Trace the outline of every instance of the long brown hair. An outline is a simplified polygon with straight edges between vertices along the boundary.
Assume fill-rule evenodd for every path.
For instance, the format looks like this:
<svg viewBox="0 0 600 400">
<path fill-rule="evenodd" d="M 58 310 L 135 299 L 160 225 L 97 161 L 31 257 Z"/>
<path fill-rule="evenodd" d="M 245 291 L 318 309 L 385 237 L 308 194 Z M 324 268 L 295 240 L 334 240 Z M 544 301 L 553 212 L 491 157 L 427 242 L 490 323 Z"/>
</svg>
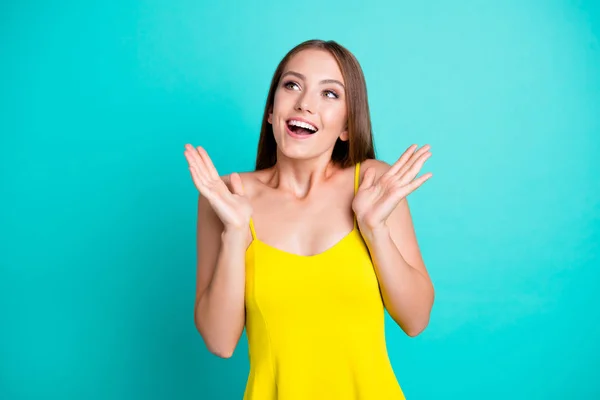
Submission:
<svg viewBox="0 0 600 400">
<path fill-rule="evenodd" d="M 322 49 L 330 52 L 337 61 L 344 79 L 347 93 L 346 97 L 348 140 L 344 141 L 338 139 L 334 147 L 331 160 L 342 167 L 348 167 L 365 160 L 375 158 L 375 153 L 370 115 L 365 78 L 361 67 L 354 55 L 344 47 L 334 41 L 324 41 L 315 39 L 301 43 L 289 51 L 279 63 L 272 79 L 263 116 L 259 141 L 255 169 L 260 170 L 275 166 L 277 154 L 277 145 L 274 138 L 272 126 L 267 120 L 274 103 L 275 92 L 277 88 L 285 67 L 292 56 L 305 49 Z"/>
</svg>

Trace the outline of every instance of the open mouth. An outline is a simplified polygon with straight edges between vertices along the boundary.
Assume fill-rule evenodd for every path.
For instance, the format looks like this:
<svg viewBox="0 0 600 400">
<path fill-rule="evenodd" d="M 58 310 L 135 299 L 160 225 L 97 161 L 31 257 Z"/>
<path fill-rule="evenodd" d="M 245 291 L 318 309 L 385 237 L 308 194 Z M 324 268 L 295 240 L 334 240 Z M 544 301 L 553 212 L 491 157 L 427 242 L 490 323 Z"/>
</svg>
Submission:
<svg viewBox="0 0 600 400">
<path fill-rule="evenodd" d="M 292 119 L 287 121 L 287 125 L 289 130 L 293 133 L 300 136 L 305 135 L 307 136 L 315 133 L 319 130 L 315 126 L 309 123 L 302 121 Z"/>
</svg>

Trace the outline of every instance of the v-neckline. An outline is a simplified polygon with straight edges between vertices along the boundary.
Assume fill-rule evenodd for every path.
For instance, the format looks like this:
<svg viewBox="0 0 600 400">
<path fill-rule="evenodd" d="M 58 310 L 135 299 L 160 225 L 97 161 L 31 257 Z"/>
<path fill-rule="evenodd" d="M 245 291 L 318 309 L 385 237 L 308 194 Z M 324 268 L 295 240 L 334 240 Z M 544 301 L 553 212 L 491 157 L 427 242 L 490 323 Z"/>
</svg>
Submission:
<svg viewBox="0 0 600 400">
<path fill-rule="evenodd" d="M 353 229 L 345 235 L 333 245 L 327 249 L 321 252 L 311 255 L 304 255 L 291 252 L 278 248 L 263 241 L 255 237 L 248 248 L 248 250 L 257 243 L 267 248 L 268 249 L 287 256 L 295 258 L 305 259 L 309 259 L 321 257 L 326 255 L 332 252 L 342 245 L 346 241 L 355 233 L 359 233 L 357 227 L 353 227 Z"/>
</svg>

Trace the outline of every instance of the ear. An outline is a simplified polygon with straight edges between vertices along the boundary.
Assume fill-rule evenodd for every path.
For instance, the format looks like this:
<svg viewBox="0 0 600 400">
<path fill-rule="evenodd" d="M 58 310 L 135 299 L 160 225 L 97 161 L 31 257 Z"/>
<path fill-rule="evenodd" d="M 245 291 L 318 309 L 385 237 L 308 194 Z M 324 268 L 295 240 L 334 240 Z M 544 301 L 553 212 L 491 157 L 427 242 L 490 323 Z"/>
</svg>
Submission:
<svg viewBox="0 0 600 400">
<path fill-rule="evenodd" d="M 269 124 L 272 124 L 272 106 L 270 106 L 268 112 L 268 116 L 267 120 Z"/>
<path fill-rule="evenodd" d="M 342 131 L 339 137 L 340 140 L 344 142 L 349 140 L 348 125 L 348 120 L 346 120 L 344 128 L 344 131 Z"/>
<path fill-rule="evenodd" d="M 349 134 L 346 125 L 346 130 L 345 130 L 340 134 L 339 139 L 342 141 L 348 141 L 349 139 Z"/>
</svg>

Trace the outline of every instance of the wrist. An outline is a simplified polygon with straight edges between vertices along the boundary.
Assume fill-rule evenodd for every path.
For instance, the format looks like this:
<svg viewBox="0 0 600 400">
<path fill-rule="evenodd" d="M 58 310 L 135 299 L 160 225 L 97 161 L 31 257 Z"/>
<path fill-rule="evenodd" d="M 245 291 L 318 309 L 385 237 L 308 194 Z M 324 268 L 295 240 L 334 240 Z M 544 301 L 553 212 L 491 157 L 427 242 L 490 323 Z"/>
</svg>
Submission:
<svg viewBox="0 0 600 400">
<path fill-rule="evenodd" d="M 221 235 L 222 242 L 234 242 L 246 239 L 248 232 L 248 227 L 225 226 Z"/>
<path fill-rule="evenodd" d="M 363 236 L 369 242 L 380 241 L 378 240 L 386 239 L 390 237 L 390 232 L 389 227 L 385 224 L 380 225 L 372 227 L 361 227 L 361 232 Z"/>
</svg>

